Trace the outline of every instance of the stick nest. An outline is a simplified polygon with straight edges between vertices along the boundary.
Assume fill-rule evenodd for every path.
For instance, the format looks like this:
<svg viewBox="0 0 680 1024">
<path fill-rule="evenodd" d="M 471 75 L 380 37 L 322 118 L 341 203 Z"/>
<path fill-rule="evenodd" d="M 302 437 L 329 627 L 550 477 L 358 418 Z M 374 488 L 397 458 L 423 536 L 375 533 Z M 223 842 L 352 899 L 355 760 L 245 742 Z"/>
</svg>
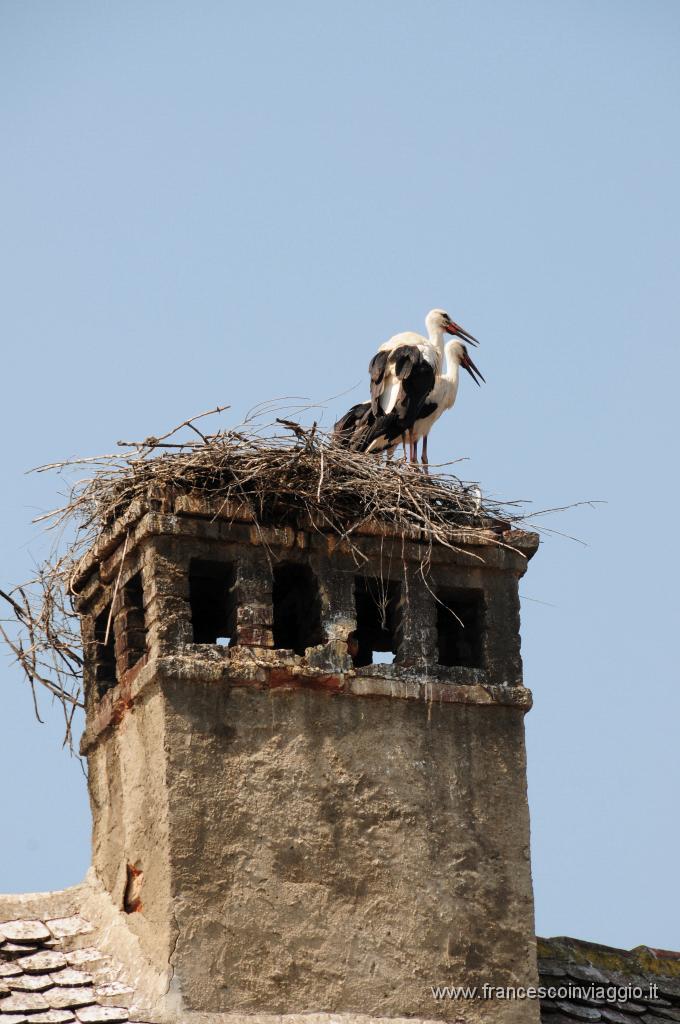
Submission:
<svg viewBox="0 0 680 1024">
<path fill-rule="evenodd" d="M 72 583 L 85 554 L 138 499 L 144 505 L 152 494 L 171 489 L 177 494 L 198 494 L 243 508 L 261 525 L 310 525 L 351 542 L 353 533 L 368 521 L 388 524 L 393 532 L 423 541 L 423 566 L 433 543 L 456 547 L 450 536 L 453 528 L 493 529 L 502 545 L 504 531 L 528 524 L 523 503 L 485 499 L 478 484 L 463 481 L 444 466 L 428 477 L 418 467 L 350 451 L 316 428 L 281 419 L 262 425 L 252 416 L 238 428 L 203 434 L 196 423 L 227 408 L 219 407 L 183 422 L 165 435 L 136 442 L 119 441 L 117 453 L 56 463 L 38 468 L 37 472 L 85 473 L 69 485 L 66 504 L 36 519 L 58 532 L 54 553 L 41 565 L 33 581 L 0 594 L 12 613 L 0 628 L 31 686 L 37 715 L 36 683 L 47 689 L 64 708 L 67 741 L 70 745 L 74 711 L 83 706 L 82 683 L 83 654 L 78 617 L 74 609 Z"/>
</svg>

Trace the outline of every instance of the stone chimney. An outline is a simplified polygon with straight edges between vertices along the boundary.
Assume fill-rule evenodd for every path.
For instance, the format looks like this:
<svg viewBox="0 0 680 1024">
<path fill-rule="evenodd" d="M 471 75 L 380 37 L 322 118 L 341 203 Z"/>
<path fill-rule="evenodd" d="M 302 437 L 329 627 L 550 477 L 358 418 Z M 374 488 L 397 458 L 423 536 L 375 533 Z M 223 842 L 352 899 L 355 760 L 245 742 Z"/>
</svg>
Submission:
<svg viewBox="0 0 680 1024">
<path fill-rule="evenodd" d="M 523 721 L 532 699 L 521 679 L 518 583 L 539 543 L 535 534 L 481 530 L 452 532 L 450 545 L 428 546 L 369 523 L 348 542 L 318 528 L 265 529 L 239 509 L 166 493 L 144 510 L 131 508 L 88 556 L 77 581 L 86 655 L 87 726 L 81 747 L 88 760 L 95 870 L 157 969 L 168 973 L 167 1020 L 191 1020 L 192 1013 L 275 1014 L 331 1013 L 491 1022 L 538 1021 L 538 1002 L 436 1000 L 431 986 L 524 986 L 537 984 Z"/>
</svg>

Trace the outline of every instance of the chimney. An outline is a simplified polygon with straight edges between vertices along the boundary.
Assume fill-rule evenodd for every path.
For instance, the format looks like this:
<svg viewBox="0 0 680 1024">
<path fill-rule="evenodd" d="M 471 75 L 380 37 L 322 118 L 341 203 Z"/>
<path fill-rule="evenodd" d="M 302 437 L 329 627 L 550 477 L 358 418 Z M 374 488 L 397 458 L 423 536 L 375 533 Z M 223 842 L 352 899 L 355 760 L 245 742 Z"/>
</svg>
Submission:
<svg viewBox="0 0 680 1024">
<path fill-rule="evenodd" d="M 315 524 L 268 529 L 238 507 L 166 491 L 144 508 L 131 509 L 116 522 L 83 563 L 77 586 L 85 647 L 87 724 L 81 747 L 88 760 L 95 871 L 169 986 L 166 1020 L 184 1021 L 192 1011 L 246 1015 L 320 1013 L 495 1022 L 538 1022 L 538 1002 L 479 998 L 459 1003 L 433 997 L 435 986 L 528 986 L 537 984 L 523 719 L 532 699 L 521 678 L 518 583 L 539 543 L 535 533 L 455 529 L 448 544 L 429 544 L 368 522 L 347 541 Z"/>
</svg>

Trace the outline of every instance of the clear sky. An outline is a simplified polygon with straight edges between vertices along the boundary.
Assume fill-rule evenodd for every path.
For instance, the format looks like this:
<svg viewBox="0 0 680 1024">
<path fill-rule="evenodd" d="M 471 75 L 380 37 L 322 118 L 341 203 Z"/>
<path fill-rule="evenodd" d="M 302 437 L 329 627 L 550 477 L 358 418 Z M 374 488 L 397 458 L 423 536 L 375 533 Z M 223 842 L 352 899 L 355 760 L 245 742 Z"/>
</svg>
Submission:
<svg viewBox="0 0 680 1024">
<path fill-rule="evenodd" d="M 0 0 L 1 231 L 2 461 L 0 588 L 25 579 L 47 546 L 29 519 L 59 501 L 59 480 L 23 472 L 52 458 L 110 450 L 117 438 L 148 436 L 216 403 L 232 403 L 234 420 L 258 400 L 291 394 L 320 399 L 359 385 L 327 413 L 326 422 L 365 391 L 366 365 L 377 344 L 399 330 L 420 329 L 427 309 L 442 305 L 483 342 L 474 358 L 489 382 L 478 391 L 466 376 L 455 408 L 434 428 L 432 458 L 468 457 L 464 473 L 498 496 L 531 499 L 537 508 L 591 498 L 608 504 L 556 516 L 550 524 L 586 542 L 547 538 L 523 583 L 523 654 L 536 705 L 527 719 L 533 860 L 538 930 L 631 947 L 640 943 L 680 949 L 677 873 L 680 689 L 678 666 L 677 421 L 680 164 L 680 4 L 675 0 L 387 0 L 229 2 L 158 0 Z M 89 812 L 81 767 L 62 750 L 59 711 L 43 700 L 44 726 L 34 721 L 29 690 L 2 652 L 0 891 L 60 888 L 82 878 L 89 859 Z"/>
</svg>

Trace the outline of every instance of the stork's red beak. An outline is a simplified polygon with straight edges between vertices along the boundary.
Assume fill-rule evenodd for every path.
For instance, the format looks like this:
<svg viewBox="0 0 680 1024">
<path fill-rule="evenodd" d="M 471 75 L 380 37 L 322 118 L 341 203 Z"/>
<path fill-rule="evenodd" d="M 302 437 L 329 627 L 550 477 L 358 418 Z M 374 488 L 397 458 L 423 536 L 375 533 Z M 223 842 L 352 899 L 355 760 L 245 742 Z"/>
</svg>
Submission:
<svg viewBox="0 0 680 1024">
<path fill-rule="evenodd" d="M 445 328 L 448 334 L 458 336 L 466 342 L 474 346 L 479 346 L 479 341 L 473 336 L 458 324 L 455 322 L 451 321 Z"/>
<path fill-rule="evenodd" d="M 464 349 L 462 358 L 461 359 L 461 364 L 467 371 L 478 386 L 480 386 L 480 380 L 485 383 L 485 379 L 470 357 L 466 349 Z"/>
</svg>

